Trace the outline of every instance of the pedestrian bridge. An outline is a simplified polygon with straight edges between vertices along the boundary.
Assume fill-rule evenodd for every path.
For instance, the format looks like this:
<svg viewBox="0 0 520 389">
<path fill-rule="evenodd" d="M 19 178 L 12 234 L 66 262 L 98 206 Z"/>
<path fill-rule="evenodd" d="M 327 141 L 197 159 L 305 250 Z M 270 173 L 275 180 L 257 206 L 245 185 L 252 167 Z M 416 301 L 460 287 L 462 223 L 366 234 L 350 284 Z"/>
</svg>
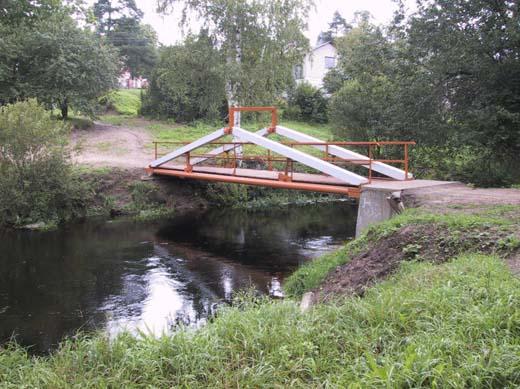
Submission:
<svg viewBox="0 0 520 389">
<path fill-rule="evenodd" d="M 410 141 L 402 142 L 393 141 L 377 142 L 336 142 L 324 141 L 292 129 L 278 125 L 276 107 L 231 107 L 229 113 L 229 125 L 191 142 L 155 142 L 155 160 L 151 162 L 147 170 L 149 174 L 172 176 L 191 179 L 321 192 L 341 194 L 356 198 L 360 196 L 360 191 L 363 186 L 377 184 L 384 184 L 390 181 L 408 182 L 415 178 L 408 170 L 409 160 L 408 155 L 409 147 L 415 143 Z M 250 132 L 240 127 L 239 115 L 244 111 L 262 111 L 271 113 L 271 124 L 256 132 Z M 377 155 L 391 155 L 393 158 L 377 158 Z M 389 153 L 383 153 L 384 149 L 391 149 Z"/>
</svg>

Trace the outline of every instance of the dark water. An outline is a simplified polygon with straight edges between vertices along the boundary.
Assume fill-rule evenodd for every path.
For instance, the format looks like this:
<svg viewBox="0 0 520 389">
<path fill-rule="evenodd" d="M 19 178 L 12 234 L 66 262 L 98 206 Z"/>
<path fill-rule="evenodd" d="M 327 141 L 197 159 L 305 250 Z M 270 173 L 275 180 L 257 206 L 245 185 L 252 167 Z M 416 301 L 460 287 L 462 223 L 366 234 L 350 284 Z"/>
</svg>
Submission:
<svg viewBox="0 0 520 389">
<path fill-rule="evenodd" d="M 251 286 L 265 294 L 281 295 L 280 283 L 299 265 L 335 247 L 354 235 L 356 209 L 347 202 L 264 212 L 249 212 L 218 209 L 203 213 L 182 216 L 158 223 L 111 222 L 101 221 L 68 226 L 53 232 L 0 231 L 0 344 L 14 337 L 22 346 L 34 345 L 32 351 L 39 352 L 51 349 L 65 336 L 81 331 L 102 330 L 115 334 L 123 329 L 161 334 L 179 323 L 202 325 L 220 303 L 229 301 L 234 291 Z"/>
</svg>

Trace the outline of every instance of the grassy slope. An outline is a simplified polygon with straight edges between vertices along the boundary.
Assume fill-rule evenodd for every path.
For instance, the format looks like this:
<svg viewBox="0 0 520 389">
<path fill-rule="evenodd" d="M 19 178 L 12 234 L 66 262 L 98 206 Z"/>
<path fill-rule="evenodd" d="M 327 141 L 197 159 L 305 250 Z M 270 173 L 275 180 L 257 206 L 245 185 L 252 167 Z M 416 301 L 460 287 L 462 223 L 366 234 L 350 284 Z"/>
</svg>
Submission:
<svg viewBox="0 0 520 389">
<path fill-rule="evenodd" d="M 122 115 L 137 116 L 141 107 L 141 101 L 140 96 L 142 91 L 138 89 L 119 89 L 109 93 L 108 98 L 109 103 L 116 112 Z"/>
<path fill-rule="evenodd" d="M 79 387 L 131 386 L 230 387 L 315 387 L 319 386 L 388 387 L 411 386 L 462 387 L 511 387 L 520 384 L 520 281 L 511 274 L 498 257 L 473 254 L 462 255 L 443 265 L 412 262 L 404 263 L 396 275 L 369 290 L 363 298 L 356 297 L 344 298 L 335 304 L 318 305 L 302 315 L 295 300 L 288 299 L 283 302 L 242 298 L 236 307 L 222 309 L 217 318 L 199 331 L 182 330 L 170 337 L 134 339 L 124 335 L 111 343 L 102 337 L 69 341 L 53 356 L 41 358 L 29 358 L 22 349 L 14 347 L 0 352 L 0 382 L 7 387 L 33 386 L 54 388 L 75 385 Z M 411 222 L 430 223 L 445 223 L 455 230 L 484 223 L 509 228 L 514 221 L 504 219 L 500 210 L 490 210 L 487 216 L 439 216 L 410 213 L 375 228 L 356 244 L 361 247 L 372 239 L 384 239 L 394 229 Z"/>
</svg>

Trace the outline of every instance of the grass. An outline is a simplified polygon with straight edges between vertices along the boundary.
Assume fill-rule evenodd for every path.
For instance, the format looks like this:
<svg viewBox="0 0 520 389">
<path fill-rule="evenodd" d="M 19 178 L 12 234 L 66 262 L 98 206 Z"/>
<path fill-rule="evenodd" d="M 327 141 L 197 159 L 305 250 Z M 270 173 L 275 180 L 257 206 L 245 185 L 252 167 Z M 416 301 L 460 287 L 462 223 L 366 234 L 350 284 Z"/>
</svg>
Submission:
<svg viewBox="0 0 520 389">
<path fill-rule="evenodd" d="M 118 113 L 118 114 L 130 116 L 137 116 L 141 108 L 141 90 L 137 89 L 121 89 L 112 91 L 105 97 L 107 105 Z"/>
<path fill-rule="evenodd" d="M 188 125 L 181 124 L 165 121 L 153 121 L 145 127 L 151 132 L 155 141 L 162 142 L 186 142 L 191 141 L 206 135 L 224 126 L 224 123 L 216 123 L 198 122 Z M 331 128 L 326 125 L 314 124 L 310 124 L 293 121 L 285 121 L 280 124 L 323 140 L 329 140 L 333 138 Z M 249 146 L 244 146 L 244 156 L 258 155 L 267 156 L 267 150 L 257 146 Z M 268 123 L 250 122 L 244 122 L 243 127 L 252 131 L 257 131 Z M 299 147 L 300 150 L 305 151 L 313 155 L 319 156 L 324 153 L 310 146 Z M 107 118 L 113 125 L 119 120 L 127 125 L 131 125 L 133 120 L 125 118 L 126 119 Z M 164 154 L 171 150 L 172 145 L 164 144 L 158 147 L 159 154 Z M 203 153 L 215 147 L 215 146 L 200 147 L 196 152 Z M 286 139 L 276 135 L 271 135 L 270 138 L 279 141 L 289 141 Z M 232 136 L 226 136 L 218 141 L 232 141 Z M 276 168 L 283 169 L 282 165 L 275 163 Z M 300 171 L 303 166 L 296 164 Z"/>
<path fill-rule="evenodd" d="M 279 301 L 259 300 L 245 295 L 232 307 L 222 309 L 216 319 L 198 331 L 180 329 L 175 335 L 158 339 L 145 336 L 137 339 L 125 334 L 111 341 L 101 336 L 83 337 L 65 342 L 58 352 L 46 357 L 30 357 L 22 348 L 12 345 L 0 352 L 0 381 L 3 387 L 38 387 L 42 388 L 89 387 L 180 387 L 188 388 L 231 387 L 512 387 L 520 384 L 520 319 L 518 302 L 520 298 L 520 281 L 511 275 L 499 258 L 474 254 L 461 256 L 446 264 L 410 263 L 404 265 L 397 275 L 369 290 L 363 298 L 350 298 L 331 304 L 317 306 L 302 315 L 294 300 Z"/>
</svg>

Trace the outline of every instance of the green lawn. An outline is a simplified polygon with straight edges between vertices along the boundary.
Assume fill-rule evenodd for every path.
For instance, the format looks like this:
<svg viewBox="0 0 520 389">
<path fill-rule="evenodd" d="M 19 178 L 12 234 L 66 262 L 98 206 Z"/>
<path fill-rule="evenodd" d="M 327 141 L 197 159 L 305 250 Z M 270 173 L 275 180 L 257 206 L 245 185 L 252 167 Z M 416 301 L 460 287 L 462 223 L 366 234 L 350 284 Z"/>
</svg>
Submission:
<svg viewBox="0 0 520 389">
<path fill-rule="evenodd" d="M 154 122 L 146 127 L 151 131 L 155 140 L 161 142 L 185 142 L 197 139 L 214 131 L 222 127 L 224 123 L 210 123 L 200 122 L 190 125 L 181 125 L 173 123 L 163 122 Z M 333 138 L 332 131 L 330 127 L 326 125 L 305 123 L 292 121 L 281 121 L 281 125 L 291 128 L 316 137 L 321 140 L 329 140 Z M 264 149 L 256 146 L 245 146 L 244 151 L 246 155 L 261 155 L 266 156 L 268 152 Z M 267 125 L 268 123 L 247 122 L 243 124 L 244 128 L 252 131 L 256 131 Z M 322 153 L 311 147 L 307 146 L 298 148 L 315 155 L 319 155 Z M 159 152 L 165 152 L 171 149 L 171 145 L 160 145 Z M 271 135 L 270 138 L 279 141 L 291 141 L 287 139 L 276 135 Z M 218 141 L 231 141 L 232 137 L 226 136 Z M 204 147 L 199 150 L 201 152 L 206 151 L 212 147 Z M 127 120 L 126 123 L 130 124 L 132 120 Z"/>
<path fill-rule="evenodd" d="M 109 92 L 107 96 L 108 105 L 115 110 L 118 114 L 132 116 L 137 116 L 141 107 L 141 89 L 120 89 Z"/>
<path fill-rule="evenodd" d="M 152 120 L 130 115 L 110 115 L 101 115 L 101 121 L 117 126 L 134 127 L 144 128 L 150 132 L 154 140 L 158 142 L 188 142 L 206 135 L 226 125 L 220 122 L 210 123 L 201 121 L 190 124 L 180 124 L 167 120 Z M 329 140 L 333 139 L 332 131 L 330 126 L 321 124 L 314 124 L 292 121 L 281 121 L 281 125 L 294 129 L 318 138 L 322 140 Z M 246 146 L 244 149 L 246 155 L 267 155 L 266 150 L 256 146 Z M 246 122 L 242 127 L 255 132 L 269 123 Z M 170 151 L 174 146 L 168 143 L 159 145 L 158 149 L 160 154 Z M 311 147 L 308 146 L 299 148 L 315 155 L 319 155 L 322 153 Z M 272 140 L 285 141 L 289 140 L 276 135 L 271 135 Z M 214 147 L 209 146 L 207 147 L 201 147 L 198 152 L 204 152 Z M 232 136 L 226 136 L 219 141 L 232 141 Z M 154 146 L 151 144 L 147 146 L 151 149 Z"/>
</svg>

